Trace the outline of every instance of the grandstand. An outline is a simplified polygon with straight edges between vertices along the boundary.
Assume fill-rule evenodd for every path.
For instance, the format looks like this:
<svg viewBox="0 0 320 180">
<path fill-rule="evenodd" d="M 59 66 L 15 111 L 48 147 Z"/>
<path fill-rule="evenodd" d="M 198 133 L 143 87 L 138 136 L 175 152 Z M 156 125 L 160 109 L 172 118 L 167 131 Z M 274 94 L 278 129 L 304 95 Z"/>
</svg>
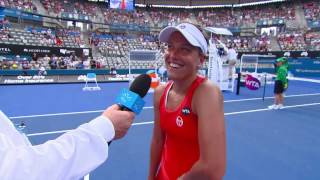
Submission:
<svg viewBox="0 0 320 180">
<path fill-rule="evenodd" d="M 228 28 L 234 35 L 233 37 L 222 39 L 225 44 L 234 45 L 240 56 L 244 53 L 274 54 L 281 57 L 285 51 L 290 51 L 294 58 L 300 57 L 303 52 L 307 52 L 308 56 L 303 58 L 315 59 L 320 48 L 320 18 L 319 14 L 320 5 L 318 1 L 296 1 L 230 0 L 226 1 L 216 0 L 191 0 L 187 1 L 179 0 L 171 1 L 163 0 L 151 1 L 136 0 L 135 9 L 129 11 L 109 8 L 106 2 L 93 2 L 85 0 L 76 1 L 72 0 L 59 1 L 55 0 L 28 0 L 18 1 L 0 0 L 0 29 L 0 68 L 4 70 L 15 70 L 15 72 L 9 71 L 1 71 L 2 75 L 22 74 L 18 71 L 27 70 L 31 74 L 36 72 L 40 67 L 45 67 L 50 76 L 52 70 L 59 74 L 59 70 L 74 69 L 105 69 L 107 74 L 110 68 L 117 68 L 120 73 L 126 73 L 128 68 L 128 51 L 137 49 L 156 50 L 163 54 L 166 47 L 158 42 L 157 35 L 162 28 L 168 25 L 173 25 L 183 21 L 191 21 L 196 22 L 203 27 L 211 26 Z M 155 65 L 145 62 L 141 63 L 137 62 L 135 69 L 152 69 Z M 31 58 L 35 52 L 37 58 Z M 161 61 L 156 65 L 161 66 Z M 18 54 L 21 58 L 17 59 Z"/>
</svg>

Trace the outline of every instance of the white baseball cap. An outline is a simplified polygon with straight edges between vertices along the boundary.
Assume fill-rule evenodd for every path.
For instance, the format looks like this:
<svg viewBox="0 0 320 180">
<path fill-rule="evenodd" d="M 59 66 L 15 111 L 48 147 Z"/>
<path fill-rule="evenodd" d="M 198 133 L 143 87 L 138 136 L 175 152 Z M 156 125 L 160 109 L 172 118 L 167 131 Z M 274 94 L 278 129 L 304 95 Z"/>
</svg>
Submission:
<svg viewBox="0 0 320 180">
<path fill-rule="evenodd" d="M 182 23 L 176 26 L 169 26 L 160 31 L 159 38 L 160 42 L 168 42 L 169 39 L 172 33 L 178 31 L 182 34 L 191 45 L 195 46 L 200 48 L 205 55 L 207 52 L 208 46 L 207 41 L 206 41 L 204 36 L 200 30 L 195 26 L 189 23 Z"/>
</svg>

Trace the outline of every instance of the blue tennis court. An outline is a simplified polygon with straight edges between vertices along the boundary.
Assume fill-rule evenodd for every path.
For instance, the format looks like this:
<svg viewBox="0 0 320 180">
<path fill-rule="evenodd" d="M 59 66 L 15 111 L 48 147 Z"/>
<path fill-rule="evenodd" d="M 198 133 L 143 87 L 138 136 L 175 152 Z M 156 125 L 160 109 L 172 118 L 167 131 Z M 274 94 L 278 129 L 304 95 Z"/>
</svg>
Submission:
<svg viewBox="0 0 320 180">
<path fill-rule="evenodd" d="M 267 85 L 265 101 L 262 100 L 263 89 L 256 91 L 250 91 L 241 87 L 241 95 L 229 92 L 224 92 L 225 119 L 227 132 L 227 172 L 224 180 L 246 179 L 251 180 L 281 180 L 285 179 L 296 180 L 306 179 L 311 180 L 318 180 L 320 176 L 319 168 L 320 156 L 320 119 L 320 84 L 300 82 L 290 82 L 290 86 L 286 94 L 285 102 L 286 107 L 281 110 L 268 110 L 267 106 L 273 103 L 272 85 Z M 115 102 L 115 98 L 120 89 L 128 87 L 128 83 L 100 83 L 101 91 L 82 91 L 83 84 L 18 85 L 0 86 L 0 109 L 9 116 L 16 123 L 25 122 L 26 126 L 25 131 L 33 144 L 38 144 L 57 137 L 67 130 L 73 129 L 97 116 L 108 106 Z M 110 148 L 109 157 L 105 163 L 89 175 L 89 180 L 120 179 L 147 179 L 148 172 L 149 148 L 153 124 L 152 92 L 145 97 L 146 105 L 141 114 L 135 118 L 135 122 L 126 137 L 118 141 L 113 142 Z"/>
</svg>

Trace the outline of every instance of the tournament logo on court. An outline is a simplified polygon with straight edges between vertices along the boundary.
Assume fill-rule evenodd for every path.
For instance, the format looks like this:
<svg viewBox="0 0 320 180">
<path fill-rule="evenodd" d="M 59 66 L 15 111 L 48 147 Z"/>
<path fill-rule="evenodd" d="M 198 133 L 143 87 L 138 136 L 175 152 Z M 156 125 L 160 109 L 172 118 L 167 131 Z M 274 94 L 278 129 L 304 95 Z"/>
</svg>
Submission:
<svg viewBox="0 0 320 180">
<path fill-rule="evenodd" d="M 176 123 L 178 127 L 182 127 L 183 125 L 183 120 L 179 115 L 176 119 Z"/>
</svg>

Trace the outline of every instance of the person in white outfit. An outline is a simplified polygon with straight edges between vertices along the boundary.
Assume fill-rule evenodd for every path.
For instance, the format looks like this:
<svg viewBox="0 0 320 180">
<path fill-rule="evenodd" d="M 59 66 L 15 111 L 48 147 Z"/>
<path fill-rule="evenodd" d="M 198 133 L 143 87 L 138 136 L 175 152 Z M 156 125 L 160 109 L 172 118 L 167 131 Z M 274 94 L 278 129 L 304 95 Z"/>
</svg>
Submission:
<svg viewBox="0 0 320 180">
<path fill-rule="evenodd" d="M 124 136 L 133 122 L 134 116 L 134 112 L 124 111 L 120 111 L 119 105 L 113 105 L 105 110 L 100 116 L 82 125 L 76 129 L 70 131 L 63 134 L 55 140 L 51 140 L 39 145 L 31 145 L 30 141 L 23 134 L 18 131 L 6 115 L 0 110 L 0 180 L 21 180 L 25 179 L 32 180 L 78 180 L 96 168 L 106 160 L 108 156 L 108 142 L 118 139 Z"/>
<path fill-rule="evenodd" d="M 228 53 L 228 66 L 229 64 L 228 77 L 230 79 L 232 79 L 233 74 L 233 70 L 235 66 L 236 65 L 238 60 L 237 55 L 238 55 L 232 44 L 230 46 L 229 44 Z"/>
</svg>

